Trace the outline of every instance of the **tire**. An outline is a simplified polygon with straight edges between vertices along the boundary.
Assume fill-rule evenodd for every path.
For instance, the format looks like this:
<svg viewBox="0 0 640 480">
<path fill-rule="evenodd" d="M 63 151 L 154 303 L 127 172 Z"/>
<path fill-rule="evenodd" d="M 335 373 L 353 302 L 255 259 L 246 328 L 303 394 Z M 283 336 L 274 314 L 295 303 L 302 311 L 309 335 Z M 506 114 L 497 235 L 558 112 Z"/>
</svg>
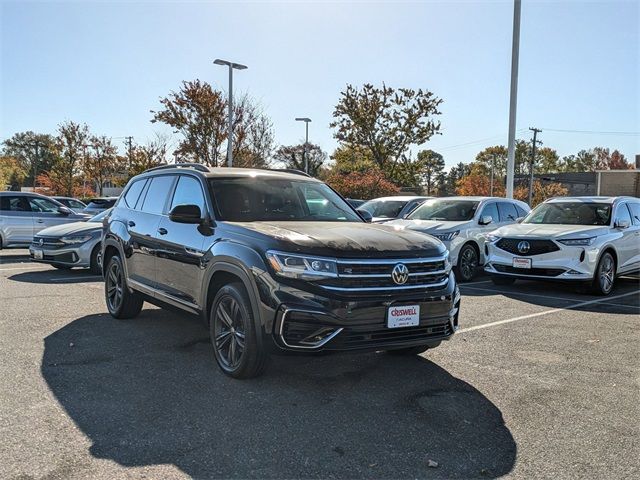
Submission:
<svg viewBox="0 0 640 480">
<path fill-rule="evenodd" d="M 516 279 L 512 277 L 493 275 L 492 274 L 491 279 L 494 285 L 503 286 L 511 285 L 515 283 Z"/>
<path fill-rule="evenodd" d="M 388 354 L 396 356 L 407 356 L 418 355 L 426 351 L 434 348 L 440 345 L 441 342 L 438 342 L 430 344 L 404 348 L 389 350 L 387 352 Z"/>
<path fill-rule="evenodd" d="M 609 252 L 605 252 L 600 259 L 594 274 L 594 278 L 591 287 L 591 292 L 596 295 L 603 296 L 609 295 L 613 290 L 615 283 L 615 276 L 616 264 L 613 255 Z"/>
<path fill-rule="evenodd" d="M 456 279 L 460 282 L 467 282 L 473 279 L 478 268 L 479 262 L 479 254 L 475 247 L 471 244 L 466 244 L 461 248 L 458 258 L 458 264 L 455 271 Z"/>
<path fill-rule="evenodd" d="M 105 275 L 105 299 L 109 313 L 115 318 L 120 319 L 127 319 L 136 317 L 140 312 L 144 302 L 142 297 L 138 294 L 129 290 L 126 280 L 122 262 L 118 255 L 111 256 Z"/>
<path fill-rule="evenodd" d="M 209 315 L 209 325 L 211 342 L 217 364 L 226 375 L 238 379 L 246 379 L 258 376 L 264 371 L 268 356 L 264 347 L 258 340 L 257 333 L 260 329 L 253 314 L 249 297 L 243 285 L 239 283 L 232 283 L 221 288 L 213 300 Z"/>
<path fill-rule="evenodd" d="M 101 244 L 97 244 L 92 251 L 90 259 L 90 272 L 96 275 L 101 275 L 102 273 L 101 254 L 102 256 L 101 249 Z"/>
</svg>

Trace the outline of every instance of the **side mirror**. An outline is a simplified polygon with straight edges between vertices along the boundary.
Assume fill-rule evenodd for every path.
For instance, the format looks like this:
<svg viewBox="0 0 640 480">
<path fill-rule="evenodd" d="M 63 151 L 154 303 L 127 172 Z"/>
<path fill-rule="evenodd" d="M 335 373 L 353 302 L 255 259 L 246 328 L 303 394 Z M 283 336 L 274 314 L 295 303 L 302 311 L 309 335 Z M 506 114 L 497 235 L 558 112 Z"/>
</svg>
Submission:
<svg viewBox="0 0 640 480">
<path fill-rule="evenodd" d="M 367 210 L 358 208 L 359 209 L 356 209 L 357 212 L 364 221 L 368 223 L 371 223 L 373 218 L 372 214 Z"/>
<path fill-rule="evenodd" d="M 69 208 L 64 206 L 60 206 L 57 210 L 59 214 L 66 216 L 67 216 L 73 213 Z"/>
<path fill-rule="evenodd" d="M 190 204 L 184 205 L 178 205 L 171 210 L 169 214 L 169 219 L 174 222 L 178 223 L 191 224 L 200 224 L 202 221 L 202 213 L 200 207 L 196 205 Z"/>
<path fill-rule="evenodd" d="M 622 229 L 626 229 L 630 227 L 630 222 L 627 220 L 620 219 L 616 219 L 614 223 L 614 227 L 617 228 Z"/>
<path fill-rule="evenodd" d="M 492 223 L 493 221 L 493 220 L 492 216 L 488 215 L 486 216 L 482 216 L 479 221 L 479 224 L 482 225 L 488 225 Z"/>
</svg>

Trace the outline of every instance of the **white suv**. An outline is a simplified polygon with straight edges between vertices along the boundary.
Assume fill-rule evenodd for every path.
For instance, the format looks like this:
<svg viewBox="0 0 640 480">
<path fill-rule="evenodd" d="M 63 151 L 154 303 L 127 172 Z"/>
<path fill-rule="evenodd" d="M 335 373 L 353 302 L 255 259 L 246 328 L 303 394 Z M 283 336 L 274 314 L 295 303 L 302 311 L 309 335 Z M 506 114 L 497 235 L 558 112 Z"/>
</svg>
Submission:
<svg viewBox="0 0 640 480">
<path fill-rule="evenodd" d="M 451 262 L 455 267 L 456 278 L 460 281 L 468 281 L 472 279 L 478 267 L 484 263 L 484 245 L 486 235 L 502 225 L 512 224 L 529 213 L 530 207 L 525 202 L 497 197 L 464 197 L 460 196 L 429 199 L 404 218 L 384 223 L 399 229 L 411 229 L 432 235 L 442 241 L 450 252 Z"/>
<path fill-rule="evenodd" d="M 519 224 L 503 227 L 492 233 L 487 242 L 487 263 L 484 269 L 492 275 L 495 284 L 511 284 L 518 278 L 590 282 L 594 292 L 605 296 L 612 291 L 616 276 L 640 270 L 640 199 L 631 197 L 568 197 L 550 199 L 539 205 Z"/>
</svg>

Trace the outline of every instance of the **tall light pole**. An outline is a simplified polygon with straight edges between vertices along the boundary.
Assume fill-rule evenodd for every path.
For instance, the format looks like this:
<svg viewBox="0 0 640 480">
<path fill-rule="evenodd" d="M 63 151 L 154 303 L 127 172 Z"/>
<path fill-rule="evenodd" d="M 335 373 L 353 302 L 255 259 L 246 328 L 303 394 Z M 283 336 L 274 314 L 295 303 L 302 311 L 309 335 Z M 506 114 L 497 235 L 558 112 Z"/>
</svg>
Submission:
<svg viewBox="0 0 640 480">
<path fill-rule="evenodd" d="M 299 117 L 294 120 L 305 122 L 305 142 L 303 151 L 303 155 L 305 168 L 305 173 L 309 174 L 308 173 L 308 158 L 307 154 L 308 138 L 308 125 L 310 121 L 311 123 L 311 119 L 306 117 Z"/>
<path fill-rule="evenodd" d="M 506 198 L 513 198 L 515 163 L 515 137 L 516 117 L 517 97 L 518 75 L 519 51 L 520 26 L 521 10 L 521 0 L 514 0 L 513 34 L 512 43 L 511 80 L 510 89 L 510 105 L 509 120 L 508 143 L 507 175 L 506 178 Z"/>
<path fill-rule="evenodd" d="M 219 59 L 215 59 L 213 63 L 217 65 L 228 66 L 229 78 L 228 105 L 228 136 L 227 155 L 228 167 L 232 167 L 233 163 L 232 145 L 233 135 L 233 69 L 243 70 L 248 68 L 247 66 L 240 64 Z"/>
</svg>

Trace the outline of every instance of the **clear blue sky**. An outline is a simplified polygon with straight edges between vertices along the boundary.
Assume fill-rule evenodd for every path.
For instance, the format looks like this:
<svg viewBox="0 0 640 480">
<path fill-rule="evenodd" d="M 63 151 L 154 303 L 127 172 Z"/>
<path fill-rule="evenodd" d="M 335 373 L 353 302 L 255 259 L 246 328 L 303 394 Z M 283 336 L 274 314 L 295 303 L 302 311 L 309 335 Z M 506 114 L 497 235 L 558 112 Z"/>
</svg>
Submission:
<svg viewBox="0 0 640 480">
<path fill-rule="evenodd" d="M 162 128 L 150 122 L 150 110 L 158 108 L 158 98 L 179 87 L 181 81 L 199 78 L 226 89 L 226 70 L 211 63 L 217 57 L 244 63 L 250 68 L 234 76 L 237 91 L 247 92 L 259 100 L 274 123 L 278 144 L 292 144 L 303 138 L 303 125 L 293 121 L 296 116 L 311 116 L 310 139 L 330 152 L 336 147 L 329 124 L 334 106 L 345 84 L 386 83 L 391 86 L 429 89 L 442 98 L 442 134 L 425 145 L 444 154 L 447 164 L 471 161 L 479 150 L 488 145 L 506 143 L 513 2 L 292 2 L 286 3 L 196 2 L 192 3 L 96 2 L 1 2 L 1 94 L 0 141 L 22 130 L 54 133 L 57 124 L 66 119 L 88 123 L 94 132 L 115 137 L 131 135 L 140 143 Z M 533 126 L 551 129 L 640 132 L 640 75 L 640 1 L 580 2 L 523 0 L 517 129 Z M 595 146 L 618 148 L 630 159 L 640 151 L 640 136 L 543 132 L 539 138 L 562 155 Z"/>
</svg>

